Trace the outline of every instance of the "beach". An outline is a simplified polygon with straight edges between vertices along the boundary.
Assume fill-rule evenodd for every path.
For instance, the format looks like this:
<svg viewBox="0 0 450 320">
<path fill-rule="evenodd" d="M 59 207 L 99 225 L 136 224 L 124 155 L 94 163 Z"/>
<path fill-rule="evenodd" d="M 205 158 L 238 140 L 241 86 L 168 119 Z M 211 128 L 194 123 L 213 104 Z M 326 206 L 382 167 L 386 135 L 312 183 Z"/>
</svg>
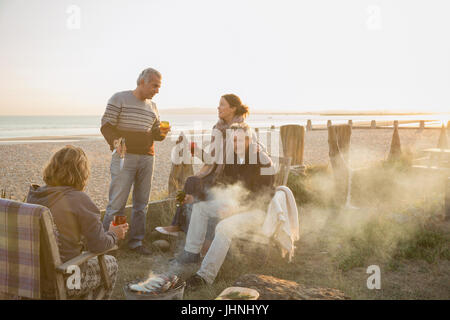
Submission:
<svg viewBox="0 0 450 320">
<path fill-rule="evenodd" d="M 91 168 L 91 175 L 85 191 L 100 209 L 104 209 L 108 201 L 108 191 L 110 180 L 110 168 L 111 152 L 108 145 L 101 136 L 86 136 L 82 137 L 52 137 L 48 139 L 42 137 L 33 141 L 24 139 L 19 141 L 11 141 L 0 143 L 0 189 L 6 189 L 6 195 L 16 200 L 24 201 L 30 183 L 43 184 L 42 171 L 52 155 L 61 148 L 68 144 L 80 147 L 85 151 L 89 159 Z M 388 156 L 393 131 L 391 127 L 390 129 L 354 129 L 351 136 L 350 165 L 353 168 L 365 167 L 376 161 L 384 159 Z M 151 199 L 158 198 L 167 193 L 168 179 L 171 167 L 170 156 L 171 150 L 175 144 L 175 136 L 172 138 L 168 137 L 165 141 L 155 143 L 156 157 L 152 186 Z M 306 165 L 325 164 L 329 163 L 328 150 L 328 136 L 326 130 L 314 130 L 306 132 L 305 139 L 304 161 Z M 436 129 L 416 130 L 400 129 L 399 133 L 403 151 L 415 153 L 424 148 L 436 147 L 440 131 Z"/>
</svg>

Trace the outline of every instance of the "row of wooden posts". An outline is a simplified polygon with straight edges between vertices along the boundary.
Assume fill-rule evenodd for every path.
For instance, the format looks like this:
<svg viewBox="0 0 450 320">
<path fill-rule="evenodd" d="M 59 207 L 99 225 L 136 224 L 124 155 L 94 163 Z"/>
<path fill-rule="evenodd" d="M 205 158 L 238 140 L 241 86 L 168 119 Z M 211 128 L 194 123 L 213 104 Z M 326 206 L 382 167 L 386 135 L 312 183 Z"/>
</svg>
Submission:
<svg viewBox="0 0 450 320">
<path fill-rule="evenodd" d="M 346 191 L 349 172 L 349 159 L 350 141 L 352 130 L 352 125 L 351 124 L 331 125 L 328 126 L 328 140 L 330 161 L 337 181 L 342 181 L 341 185 L 346 195 Z M 305 127 L 300 125 L 284 125 L 280 127 L 280 135 L 283 151 L 283 157 L 287 158 L 291 157 L 291 168 L 300 171 L 304 170 L 304 155 L 305 133 Z M 172 168 L 169 179 L 169 195 L 173 196 L 183 185 L 187 177 L 193 174 L 192 164 L 182 164 L 176 165 L 172 165 Z M 388 160 L 392 160 L 399 159 L 402 155 L 400 138 L 399 133 L 398 120 L 394 124 L 394 128 Z M 437 148 L 448 149 L 448 144 L 447 133 L 444 126 L 442 126 Z M 182 141 L 185 136 L 181 134 L 178 143 Z M 256 134 L 259 135 L 259 130 L 256 128 Z M 195 155 L 201 157 L 202 155 Z"/>
<path fill-rule="evenodd" d="M 371 120 L 370 127 L 364 126 L 359 126 L 355 127 L 353 123 L 353 120 L 348 120 L 348 125 L 352 128 L 369 128 L 374 129 L 378 128 L 376 120 Z M 310 131 L 313 130 L 312 120 L 308 119 L 307 122 L 306 126 L 306 130 Z M 418 129 L 420 129 L 422 130 L 426 128 L 426 121 L 424 120 L 420 120 Z M 399 122 L 398 120 L 394 120 L 392 124 L 394 128 L 399 126 Z M 328 128 L 333 125 L 332 120 L 328 120 L 327 123 L 327 128 Z M 447 129 L 449 129 L 450 131 L 450 121 L 448 121 L 447 124 Z M 386 124 L 380 127 L 382 128 L 386 128 Z M 410 128 L 415 129 L 417 129 L 417 126 L 416 128 L 412 127 Z"/>
</svg>

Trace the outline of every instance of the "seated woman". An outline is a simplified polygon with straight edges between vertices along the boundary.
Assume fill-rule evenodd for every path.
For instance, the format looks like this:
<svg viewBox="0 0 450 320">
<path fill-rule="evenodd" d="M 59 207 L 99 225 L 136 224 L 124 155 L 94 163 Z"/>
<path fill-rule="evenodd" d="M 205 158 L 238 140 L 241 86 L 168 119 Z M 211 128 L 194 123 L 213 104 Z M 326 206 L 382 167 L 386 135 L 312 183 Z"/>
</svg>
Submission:
<svg viewBox="0 0 450 320">
<path fill-rule="evenodd" d="M 43 172 L 43 180 L 47 184 L 43 186 L 31 185 L 26 202 L 42 205 L 50 209 L 56 226 L 60 255 L 63 263 L 81 254 L 85 246 L 88 251 L 95 253 L 103 252 L 113 247 L 119 240 L 124 238 L 129 224 L 115 226 L 111 224 L 108 232 L 104 231 L 100 218 L 100 211 L 84 191 L 90 172 L 88 161 L 83 149 L 71 146 L 66 146 L 54 154 Z M 72 289 L 67 291 L 69 296 L 82 296 L 100 286 L 101 282 L 100 268 L 97 259 L 93 258 L 81 267 L 81 290 Z M 106 265 L 113 285 L 105 296 L 106 300 L 110 298 L 117 276 L 118 267 L 116 259 L 112 256 L 105 255 Z"/>
<path fill-rule="evenodd" d="M 204 200 L 209 188 L 215 184 L 215 180 L 222 173 L 223 166 L 205 164 L 196 175 L 188 178 L 185 183 L 183 191 L 186 193 L 185 199 L 182 206 L 178 207 L 171 225 L 163 227 L 157 227 L 156 230 L 164 234 L 175 236 L 181 231 L 187 232 L 189 224 L 188 215 L 193 203 L 199 201 Z M 233 94 L 226 94 L 221 97 L 218 108 L 218 113 L 219 121 L 214 125 L 213 129 L 219 130 L 225 139 L 226 130 L 229 129 L 231 124 L 236 123 L 243 123 L 249 112 L 249 108 L 243 104 L 240 98 Z M 212 221 L 212 225 L 208 229 L 206 239 L 212 240 L 214 236 L 213 233 L 217 221 Z M 212 139 L 211 143 L 215 142 Z"/>
</svg>

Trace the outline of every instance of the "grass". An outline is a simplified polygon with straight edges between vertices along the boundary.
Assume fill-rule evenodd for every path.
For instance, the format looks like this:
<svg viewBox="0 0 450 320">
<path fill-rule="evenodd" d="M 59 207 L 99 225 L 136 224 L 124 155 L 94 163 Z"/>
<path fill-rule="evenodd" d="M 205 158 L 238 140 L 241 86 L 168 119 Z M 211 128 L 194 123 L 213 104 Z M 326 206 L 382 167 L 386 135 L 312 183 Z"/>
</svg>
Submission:
<svg viewBox="0 0 450 320">
<path fill-rule="evenodd" d="M 193 292 L 185 292 L 185 299 L 213 299 L 245 273 L 254 273 L 270 275 L 312 287 L 329 287 L 339 289 L 353 299 L 450 299 L 450 251 L 449 240 L 450 222 L 442 220 L 443 202 L 442 176 L 424 175 L 409 170 L 407 163 L 398 162 L 394 164 L 382 163 L 367 170 L 355 173 L 352 191 L 352 205 L 358 208 L 340 208 L 335 206 L 333 200 L 333 177 L 327 166 L 309 167 L 306 176 L 290 176 L 288 185 L 293 192 L 300 210 L 301 239 L 296 245 L 295 257 L 291 263 L 282 258 L 277 250 L 256 247 L 243 250 L 239 243 L 233 243 L 231 252 L 225 261 L 214 284 Z M 173 251 L 166 253 L 155 250 L 155 254 L 150 257 L 140 257 L 124 249 L 117 253 L 120 270 L 113 298 L 124 299 L 122 288 L 127 282 L 147 276 L 150 271 L 161 272 L 168 270 L 168 260 L 174 256 Z M 369 290 L 366 286 L 367 277 L 366 268 L 373 264 L 381 267 L 382 290 Z M 173 208 L 158 215 L 152 225 L 164 224 L 172 218 Z M 155 234 L 151 232 L 145 242 L 150 246 Z"/>
</svg>

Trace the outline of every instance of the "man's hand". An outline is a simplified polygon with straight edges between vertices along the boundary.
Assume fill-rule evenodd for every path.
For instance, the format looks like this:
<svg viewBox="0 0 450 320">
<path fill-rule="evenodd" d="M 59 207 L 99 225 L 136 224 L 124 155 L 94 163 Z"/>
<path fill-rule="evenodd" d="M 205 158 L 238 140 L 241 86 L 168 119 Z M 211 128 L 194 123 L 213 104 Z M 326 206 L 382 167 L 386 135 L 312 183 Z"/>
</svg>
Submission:
<svg viewBox="0 0 450 320">
<path fill-rule="evenodd" d="M 185 196 L 183 204 L 185 205 L 186 204 L 192 204 L 194 202 L 194 198 L 193 195 L 187 194 L 185 195 L 187 196 Z"/>
<path fill-rule="evenodd" d="M 122 147 L 121 140 L 122 139 L 117 139 L 115 140 L 114 141 L 114 147 L 117 153 L 121 156 L 126 154 L 126 146 L 124 143 Z"/>
<path fill-rule="evenodd" d="M 168 132 L 170 132 L 171 127 L 169 126 L 170 127 L 165 127 L 160 125 L 160 127 L 159 127 L 161 135 L 166 136 Z"/>
<path fill-rule="evenodd" d="M 112 222 L 111 223 L 109 229 L 109 231 L 114 233 L 117 237 L 119 239 L 124 239 L 129 227 L 128 223 L 123 224 L 115 226 L 114 226 Z"/>
</svg>

